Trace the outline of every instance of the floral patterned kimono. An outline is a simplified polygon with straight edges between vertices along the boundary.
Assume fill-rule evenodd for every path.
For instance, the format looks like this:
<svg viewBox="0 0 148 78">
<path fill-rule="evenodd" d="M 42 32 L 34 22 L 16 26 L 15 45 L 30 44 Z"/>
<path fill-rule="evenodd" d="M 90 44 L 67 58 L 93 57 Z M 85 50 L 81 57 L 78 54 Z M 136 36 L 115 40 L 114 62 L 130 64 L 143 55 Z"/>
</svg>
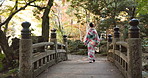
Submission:
<svg viewBox="0 0 148 78">
<path fill-rule="evenodd" d="M 84 44 L 87 45 L 88 49 L 88 58 L 90 62 L 95 60 L 95 48 L 100 42 L 100 40 L 97 32 L 94 28 L 90 28 L 87 33 L 84 39 Z"/>
</svg>

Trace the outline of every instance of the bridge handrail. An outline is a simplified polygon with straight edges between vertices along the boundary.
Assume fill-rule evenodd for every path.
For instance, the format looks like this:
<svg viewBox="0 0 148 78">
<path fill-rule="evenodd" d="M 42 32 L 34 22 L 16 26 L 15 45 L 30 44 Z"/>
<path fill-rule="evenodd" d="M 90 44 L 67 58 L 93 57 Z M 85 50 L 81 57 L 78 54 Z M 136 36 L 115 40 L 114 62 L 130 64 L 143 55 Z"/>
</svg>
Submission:
<svg viewBox="0 0 148 78">
<path fill-rule="evenodd" d="M 115 50 L 115 54 L 119 56 L 120 56 L 120 58 L 124 60 L 126 62 L 128 62 L 127 56 L 125 54 L 118 50 Z"/>
<path fill-rule="evenodd" d="M 119 69 L 119 71 L 120 69 L 126 78 L 127 76 L 128 65 L 127 67 L 128 63 L 127 50 L 125 51 L 127 52 L 124 51 L 123 53 L 122 48 L 124 47 L 118 47 L 120 48 L 116 49 L 115 50 L 110 48 L 108 51 L 110 51 L 108 53 L 108 57 L 110 61 L 113 61 L 113 59 L 115 64 Z M 118 46 L 122 46 L 126 47 L 126 50 L 127 48 L 126 45 L 128 44 L 125 42 L 118 41 L 118 43 L 117 41 L 115 45 Z M 113 43 L 112 43 L 108 46 L 113 46 Z"/>
<path fill-rule="evenodd" d="M 39 53 L 33 53 L 32 61 L 33 63 L 39 60 L 39 59 L 43 59 L 42 58 L 55 53 L 56 52 L 52 50 L 48 50 L 45 52 L 41 52 L 43 53 L 37 52 Z"/>
<path fill-rule="evenodd" d="M 107 48 L 108 52 L 108 60 L 112 61 L 119 69 L 123 73 L 126 78 L 142 78 L 142 57 L 141 40 L 139 34 L 140 30 L 139 32 L 139 26 L 138 28 L 139 21 L 137 19 L 133 19 L 128 23 L 132 26 L 129 29 L 128 33 L 128 37 L 127 42 L 120 41 L 120 35 L 119 28 L 117 27 L 114 28 L 114 36 L 113 41 L 110 34 L 108 37 L 108 41 L 107 45 L 108 49 Z"/>
<path fill-rule="evenodd" d="M 127 48 L 128 47 L 128 43 L 123 41 L 118 41 L 117 40 L 116 45 L 120 45 Z"/>
<path fill-rule="evenodd" d="M 52 42 L 42 42 L 38 43 L 34 44 L 33 43 L 32 48 L 42 47 L 43 46 L 47 46 L 54 45 L 54 43 Z"/>
<path fill-rule="evenodd" d="M 65 46 L 66 45 L 58 42 L 57 45 Z"/>
<path fill-rule="evenodd" d="M 53 65 L 62 61 L 64 61 L 68 59 L 67 56 L 67 37 L 65 34 L 63 37 L 63 45 L 62 43 L 58 43 L 56 37 L 56 30 L 52 30 L 50 40 L 50 42 L 42 42 L 34 44 L 33 43 L 31 37 L 31 30 L 30 32 L 29 28 L 31 24 L 28 22 L 23 22 L 22 24 L 23 28 L 21 32 L 22 37 L 20 41 L 20 54 L 19 59 L 20 57 L 19 62 L 20 62 L 19 67 L 19 78 L 35 78 L 41 73 L 47 69 L 49 67 Z"/>
</svg>

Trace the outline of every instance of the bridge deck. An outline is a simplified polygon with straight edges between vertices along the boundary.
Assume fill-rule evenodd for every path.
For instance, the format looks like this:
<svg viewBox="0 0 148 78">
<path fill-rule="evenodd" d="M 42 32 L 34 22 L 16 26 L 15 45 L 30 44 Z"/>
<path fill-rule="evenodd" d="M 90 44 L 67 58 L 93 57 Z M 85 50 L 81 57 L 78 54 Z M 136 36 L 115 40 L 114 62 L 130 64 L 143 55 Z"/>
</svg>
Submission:
<svg viewBox="0 0 148 78">
<path fill-rule="evenodd" d="M 107 61 L 105 57 L 98 57 L 96 58 L 96 62 L 94 63 L 88 63 L 87 58 L 87 56 L 74 55 L 70 55 L 68 56 L 69 60 L 68 61 L 60 62 L 60 63 L 53 66 L 48 69 L 36 78 L 124 78 L 123 76 L 117 68 L 111 63 Z"/>
</svg>

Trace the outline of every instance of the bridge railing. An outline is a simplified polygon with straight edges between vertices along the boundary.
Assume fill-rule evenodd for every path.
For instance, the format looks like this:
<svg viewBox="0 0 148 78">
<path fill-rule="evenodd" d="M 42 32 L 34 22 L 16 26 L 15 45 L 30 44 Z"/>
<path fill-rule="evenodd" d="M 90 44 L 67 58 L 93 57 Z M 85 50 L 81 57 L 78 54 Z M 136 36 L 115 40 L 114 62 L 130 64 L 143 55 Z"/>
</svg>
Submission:
<svg viewBox="0 0 148 78">
<path fill-rule="evenodd" d="M 35 78 L 41 73 L 47 69 L 49 67 L 53 65 L 62 61 L 68 60 L 67 59 L 67 39 L 65 34 L 63 37 L 63 43 L 58 43 L 56 37 L 56 30 L 52 30 L 50 40 L 50 42 L 42 42 L 34 44 L 32 44 L 31 33 L 29 29 L 29 28 L 31 24 L 28 22 L 23 22 L 22 24 L 23 28 L 21 35 L 22 33 L 22 39 L 20 41 L 20 51 L 19 68 L 19 77 L 22 78 Z M 39 48 L 43 50 L 38 50 Z"/>
<path fill-rule="evenodd" d="M 114 51 L 113 47 L 112 48 L 110 47 L 108 51 L 109 51 L 108 56 L 108 60 L 113 61 L 111 62 L 115 62 L 114 63 L 124 75 L 125 76 L 127 77 L 128 71 L 127 73 L 128 67 L 128 63 L 127 50 L 127 45 L 128 47 L 127 42 L 123 42 L 119 41 L 114 44 L 116 44 L 116 48 Z M 112 44 L 109 46 L 113 46 L 114 45 Z"/>
<path fill-rule="evenodd" d="M 139 37 L 139 28 L 137 26 L 139 23 L 137 19 L 133 19 L 128 23 L 132 26 L 129 29 L 128 37 L 129 37 L 127 42 L 121 41 L 120 40 L 120 35 L 119 28 L 117 27 L 114 28 L 114 36 L 113 40 L 110 39 L 112 39 L 110 35 L 108 36 L 110 40 L 108 40 L 108 60 L 112 61 L 119 69 L 123 74 L 125 77 L 126 78 L 142 78 L 142 54 L 141 43 L 141 39 Z"/>
</svg>

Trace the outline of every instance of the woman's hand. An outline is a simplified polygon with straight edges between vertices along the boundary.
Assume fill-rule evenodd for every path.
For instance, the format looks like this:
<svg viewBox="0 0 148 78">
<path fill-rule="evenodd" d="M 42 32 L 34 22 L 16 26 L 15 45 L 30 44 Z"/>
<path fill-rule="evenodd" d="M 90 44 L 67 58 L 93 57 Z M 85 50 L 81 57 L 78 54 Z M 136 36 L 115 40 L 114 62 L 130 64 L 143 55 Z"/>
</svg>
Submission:
<svg viewBox="0 0 148 78">
<path fill-rule="evenodd" d="M 87 45 L 86 41 L 85 43 L 84 41 L 84 45 Z"/>
</svg>

